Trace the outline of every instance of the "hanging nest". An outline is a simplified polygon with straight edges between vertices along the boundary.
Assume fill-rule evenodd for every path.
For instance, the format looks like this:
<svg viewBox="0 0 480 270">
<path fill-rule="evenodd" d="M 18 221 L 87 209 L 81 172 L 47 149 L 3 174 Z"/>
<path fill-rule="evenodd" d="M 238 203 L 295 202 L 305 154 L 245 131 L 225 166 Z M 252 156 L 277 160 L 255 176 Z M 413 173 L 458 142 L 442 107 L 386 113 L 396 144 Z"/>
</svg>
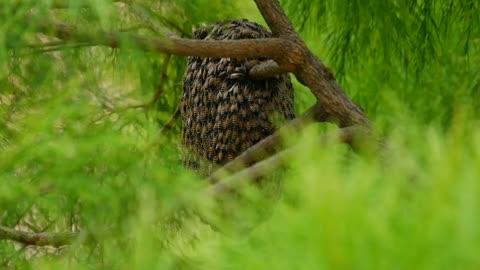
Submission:
<svg viewBox="0 0 480 270">
<path fill-rule="evenodd" d="M 288 74 L 280 75 L 267 80 L 253 80 L 248 78 L 248 73 L 251 68 L 266 59 L 244 59 L 188 57 L 188 64 L 183 83 L 183 94 L 181 112 L 183 124 L 182 135 L 182 140 L 184 147 L 183 161 L 186 166 L 197 170 L 205 175 L 210 175 L 217 165 L 223 165 L 233 159 L 247 149 L 272 133 L 287 120 L 291 120 L 295 117 L 293 88 Z M 208 40 L 227 40 L 270 38 L 272 34 L 259 24 L 243 20 L 232 20 L 216 23 L 210 26 L 202 27 L 194 31 L 194 38 Z"/>
</svg>

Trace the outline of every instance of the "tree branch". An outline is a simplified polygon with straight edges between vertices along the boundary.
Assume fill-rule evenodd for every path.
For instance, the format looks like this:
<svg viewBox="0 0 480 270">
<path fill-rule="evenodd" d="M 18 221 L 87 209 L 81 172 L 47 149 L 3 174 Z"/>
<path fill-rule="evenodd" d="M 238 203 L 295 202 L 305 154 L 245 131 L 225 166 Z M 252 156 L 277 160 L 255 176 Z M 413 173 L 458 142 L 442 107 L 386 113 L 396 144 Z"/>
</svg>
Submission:
<svg viewBox="0 0 480 270">
<path fill-rule="evenodd" d="M 233 40 L 197 40 L 180 38 L 170 35 L 166 35 L 159 38 L 150 37 L 132 34 L 115 32 L 100 32 L 82 31 L 75 27 L 63 23 L 41 22 L 38 27 L 39 31 L 67 41 L 72 41 L 86 43 L 92 43 L 113 48 L 119 48 L 123 42 L 133 44 L 145 51 L 170 54 L 184 56 L 227 58 L 274 58 L 286 48 L 285 41 L 277 38 Z"/>
<path fill-rule="evenodd" d="M 272 156 L 234 174 L 228 177 L 223 179 L 207 189 L 207 194 L 214 197 L 218 197 L 222 195 L 230 192 L 239 189 L 241 185 L 254 181 L 268 174 L 274 170 L 282 166 L 287 158 L 293 156 L 294 150 L 293 148 L 291 149 L 284 150 Z"/>
<path fill-rule="evenodd" d="M 255 163 L 255 164 L 217 182 L 207 190 L 207 194 L 216 197 L 223 195 L 240 188 L 240 186 L 249 183 L 269 174 L 271 172 L 286 165 L 286 161 L 290 158 L 295 156 L 300 150 L 297 145 L 286 150 L 284 150 L 262 161 Z M 353 145 L 357 136 L 361 136 L 365 130 L 365 127 L 360 125 L 356 125 L 354 126 L 346 127 L 332 133 L 324 135 L 318 140 L 318 144 L 325 145 L 337 142 Z"/>
<path fill-rule="evenodd" d="M 306 126 L 311 123 L 316 121 L 319 122 L 328 121 L 328 116 L 323 109 L 318 105 L 314 105 L 301 116 L 292 120 L 277 131 L 246 150 L 234 159 L 213 173 L 208 178 L 208 182 L 215 183 L 221 180 L 225 175 L 233 173 L 246 167 L 271 155 L 280 148 L 283 136 L 292 132 L 292 131 L 299 132 Z"/>
<path fill-rule="evenodd" d="M 256 80 L 263 80 L 274 77 L 274 76 L 288 72 L 278 65 L 275 61 L 271 60 L 267 60 L 253 67 L 249 72 L 249 78 Z"/>
<path fill-rule="evenodd" d="M 310 89 L 325 110 L 341 127 L 345 127 L 358 124 L 371 128 L 371 124 L 361 108 L 350 99 L 345 94 L 337 82 L 331 70 L 324 65 L 319 59 L 312 54 L 306 59 L 307 63 L 300 68 L 295 74 L 300 81 L 310 88 Z"/>
<path fill-rule="evenodd" d="M 274 35 L 286 40 L 290 40 L 290 47 L 282 58 L 273 59 L 285 70 L 291 71 L 295 74 L 299 81 L 309 87 L 327 113 L 336 119 L 339 125 L 343 127 L 357 124 L 361 124 L 370 127 L 370 122 L 358 105 L 357 105 L 347 97 L 336 81 L 332 71 L 328 68 L 309 50 L 304 42 L 301 38 L 295 31 L 290 21 L 282 9 L 278 0 L 254 0 L 267 23 Z"/>
<path fill-rule="evenodd" d="M 298 36 L 298 34 L 296 33 L 292 24 L 281 7 L 278 0 L 254 0 L 258 8 L 270 29 L 275 37 L 290 36 Z"/>
<path fill-rule="evenodd" d="M 58 247 L 70 244 L 78 237 L 78 233 L 72 232 L 50 233 L 32 233 L 11 229 L 0 225 L 0 240 L 12 240 L 26 245 L 45 246 L 49 246 Z"/>
</svg>

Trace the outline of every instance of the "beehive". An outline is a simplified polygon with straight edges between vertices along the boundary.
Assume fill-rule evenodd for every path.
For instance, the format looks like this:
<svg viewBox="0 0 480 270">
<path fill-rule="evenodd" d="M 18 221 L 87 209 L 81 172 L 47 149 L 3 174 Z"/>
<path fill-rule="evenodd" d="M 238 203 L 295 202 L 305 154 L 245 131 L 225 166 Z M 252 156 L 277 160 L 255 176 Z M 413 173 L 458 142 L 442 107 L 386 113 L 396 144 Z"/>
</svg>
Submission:
<svg viewBox="0 0 480 270">
<path fill-rule="evenodd" d="M 184 146 L 183 162 L 188 167 L 198 170 L 203 174 L 207 175 L 211 173 L 215 164 L 222 165 L 233 159 L 241 153 L 262 139 L 271 134 L 284 122 L 295 117 L 293 90 L 289 75 L 285 74 L 266 80 L 253 80 L 248 77 L 248 72 L 253 66 L 267 59 L 250 59 L 208 58 L 188 57 L 188 64 L 183 83 L 183 95 L 181 107 L 181 112 L 183 125 L 182 132 L 182 142 Z M 271 33 L 259 24 L 243 20 L 233 20 L 218 23 L 200 28 L 194 32 L 194 39 L 216 40 L 237 39 L 254 39 L 271 37 Z"/>
</svg>

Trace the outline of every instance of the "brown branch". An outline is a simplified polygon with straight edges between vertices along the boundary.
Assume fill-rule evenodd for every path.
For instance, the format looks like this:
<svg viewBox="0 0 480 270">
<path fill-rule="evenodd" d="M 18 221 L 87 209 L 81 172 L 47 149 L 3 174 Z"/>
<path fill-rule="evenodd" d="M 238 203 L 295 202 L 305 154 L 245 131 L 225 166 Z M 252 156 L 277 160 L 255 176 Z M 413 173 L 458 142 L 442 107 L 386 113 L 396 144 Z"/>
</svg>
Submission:
<svg viewBox="0 0 480 270">
<path fill-rule="evenodd" d="M 274 61 L 272 60 L 267 60 L 253 67 L 249 72 L 249 76 L 251 79 L 258 80 L 263 80 L 274 77 L 274 76 L 288 72 L 285 70 Z"/>
<path fill-rule="evenodd" d="M 282 166 L 287 158 L 292 156 L 294 149 L 288 149 L 278 153 L 247 168 L 228 177 L 223 179 L 207 189 L 207 194 L 212 196 L 217 197 L 235 190 L 238 190 L 241 185 L 254 181 L 268 174 L 274 170 Z"/>
<path fill-rule="evenodd" d="M 0 226 L 0 240 L 10 240 L 18 242 L 26 245 L 45 246 L 51 246 L 58 247 L 70 244 L 78 237 L 78 233 L 72 232 L 50 233 L 34 233 L 21 231 L 12 229 L 2 226 Z"/>
<path fill-rule="evenodd" d="M 294 36 L 298 36 L 295 31 L 292 24 L 281 7 L 278 0 L 254 0 L 258 8 L 274 36 L 279 37 L 284 36 L 288 36 L 292 35 Z"/>
<path fill-rule="evenodd" d="M 283 11 L 278 0 L 255 0 L 258 8 L 262 14 L 273 33 L 285 40 L 289 40 L 291 46 L 285 55 L 280 58 L 274 59 L 280 66 L 287 70 L 291 70 L 302 83 L 309 87 L 327 113 L 336 119 L 339 125 L 343 127 L 357 124 L 361 124 L 370 127 L 370 122 L 358 105 L 357 105 L 347 97 L 336 81 L 331 70 L 324 65 L 307 47 L 299 35 L 295 32 L 291 23 L 286 15 Z"/>
<path fill-rule="evenodd" d="M 318 58 L 311 54 L 306 61 L 308 62 L 299 70 L 295 74 L 299 80 L 309 87 L 327 113 L 332 116 L 341 127 L 345 127 L 358 124 L 371 128 L 371 124 L 361 108 L 347 97 L 335 79 L 330 69 L 326 67 Z"/>
<path fill-rule="evenodd" d="M 62 23 L 40 22 L 38 28 L 39 31 L 67 41 L 84 42 L 92 43 L 113 48 L 118 48 L 122 46 L 122 41 L 132 43 L 142 50 L 152 52 L 171 54 L 182 56 L 211 57 L 222 58 L 275 58 L 278 52 L 284 50 L 286 46 L 285 41 L 277 38 L 273 38 L 241 40 L 196 40 L 179 38 L 174 36 L 150 37 L 133 34 L 114 32 L 102 32 L 82 31 L 75 27 Z"/>
<path fill-rule="evenodd" d="M 293 132 L 291 131 L 299 132 L 307 125 L 315 121 L 327 121 L 328 117 L 320 106 L 316 105 L 306 111 L 302 116 L 301 116 L 292 120 L 277 131 L 271 135 L 265 138 L 253 146 L 249 148 L 237 157 L 209 176 L 208 181 L 212 183 L 215 183 L 221 180 L 225 175 L 230 174 L 246 167 L 269 156 L 279 149 L 281 145 L 283 135 L 286 134 Z"/>
<path fill-rule="evenodd" d="M 207 190 L 207 194 L 217 197 L 238 189 L 242 185 L 249 183 L 267 175 L 276 169 L 284 167 L 289 158 L 294 157 L 300 150 L 297 145 L 286 150 L 284 150 L 268 158 L 225 178 L 215 184 Z M 337 142 L 338 143 L 346 143 L 352 145 L 354 145 L 357 138 L 366 132 L 365 127 L 360 125 L 356 125 L 354 126 L 346 127 L 338 130 L 338 131 L 324 135 L 317 141 L 321 145 L 326 145 Z"/>
</svg>

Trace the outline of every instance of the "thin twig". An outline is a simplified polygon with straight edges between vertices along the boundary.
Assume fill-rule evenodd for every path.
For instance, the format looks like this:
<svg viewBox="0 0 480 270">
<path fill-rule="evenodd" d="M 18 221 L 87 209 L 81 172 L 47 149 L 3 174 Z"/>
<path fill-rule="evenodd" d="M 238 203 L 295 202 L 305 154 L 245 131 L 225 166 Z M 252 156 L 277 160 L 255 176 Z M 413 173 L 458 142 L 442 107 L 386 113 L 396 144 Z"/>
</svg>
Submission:
<svg viewBox="0 0 480 270">
<path fill-rule="evenodd" d="M 149 107 L 149 105 L 145 104 L 139 104 L 137 105 L 132 105 L 116 108 L 108 108 L 106 113 L 103 114 L 97 117 L 91 121 L 91 124 L 94 124 L 116 113 L 123 112 L 121 111 L 126 111 L 132 109 L 145 109 Z"/>
<path fill-rule="evenodd" d="M 180 110 L 181 107 L 182 106 L 178 105 L 175 111 L 168 121 L 164 124 L 160 131 L 160 134 L 163 135 L 167 133 L 168 131 L 172 129 L 176 121 L 180 116 L 181 115 Z"/>
<path fill-rule="evenodd" d="M 52 52 L 70 49 L 74 49 L 88 47 L 97 46 L 97 44 L 91 43 L 76 43 L 70 44 L 63 42 L 63 45 L 52 46 L 48 46 L 45 48 L 38 47 L 38 49 L 34 49 L 31 51 L 24 53 L 20 53 L 17 55 L 21 57 L 25 56 L 39 54 Z"/>
<path fill-rule="evenodd" d="M 151 106 L 154 106 L 158 101 L 164 90 L 168 75 L 168 68 L 170 63 L 171 57 L 171 55 L 169 54 L 167 55 L 166 56 L 163 64 L 162 71 L 160 77 L 160 81 L 157 87 L 153 98 L 151 102 Z"/>
</svg>

